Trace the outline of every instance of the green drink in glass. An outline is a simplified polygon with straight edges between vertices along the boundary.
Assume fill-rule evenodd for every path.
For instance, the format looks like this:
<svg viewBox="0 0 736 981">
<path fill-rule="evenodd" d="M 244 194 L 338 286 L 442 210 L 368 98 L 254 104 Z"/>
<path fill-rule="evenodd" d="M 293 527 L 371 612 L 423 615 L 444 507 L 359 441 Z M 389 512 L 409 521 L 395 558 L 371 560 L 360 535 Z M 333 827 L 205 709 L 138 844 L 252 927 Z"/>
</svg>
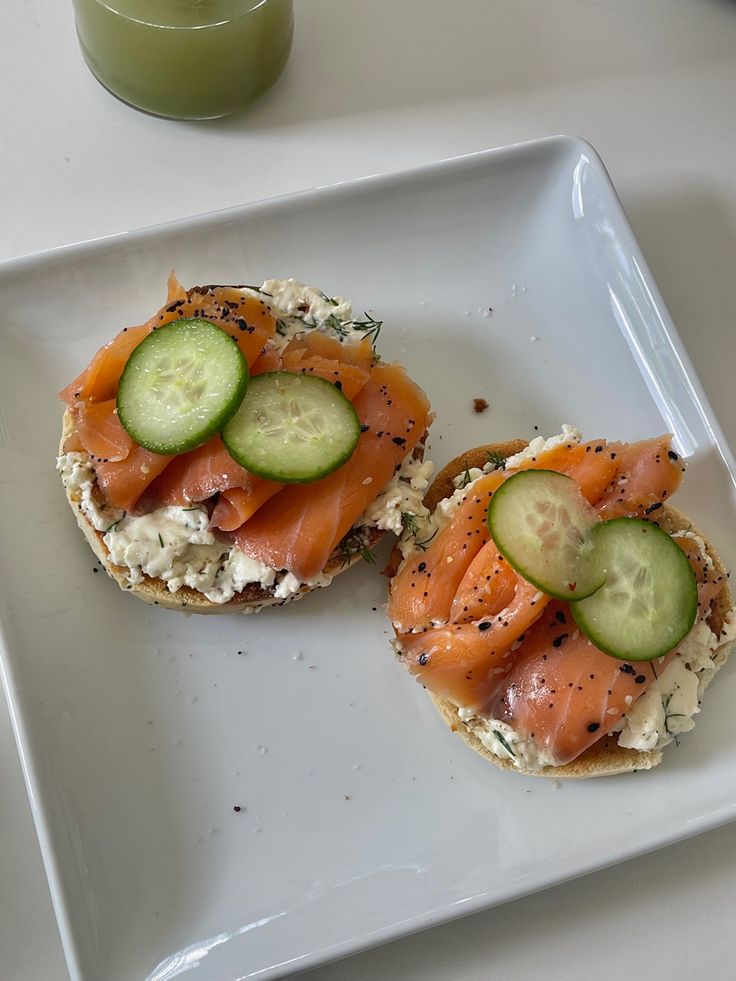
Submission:
<svg viewBox="0 0 736 981">
<path fill-rule="evenodd" d="M 74 0 L 76 24 L 82 52 L 91 71 L 108 90 L 130 105 L 160 116 L 182 119 L 201 119 L 221 117 L 246 106 L 275 82 L 288 60 L 293 35 L 293 0 L 101 0 Z"/>
</svg>

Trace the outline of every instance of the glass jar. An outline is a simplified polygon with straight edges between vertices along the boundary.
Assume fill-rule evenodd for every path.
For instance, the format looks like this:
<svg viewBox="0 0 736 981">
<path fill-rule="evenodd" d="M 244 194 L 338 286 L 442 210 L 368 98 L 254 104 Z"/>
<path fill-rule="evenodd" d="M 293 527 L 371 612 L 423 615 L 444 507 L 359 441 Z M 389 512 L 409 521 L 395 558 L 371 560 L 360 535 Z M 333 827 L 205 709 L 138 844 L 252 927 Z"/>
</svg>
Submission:
<svg viewBox="0 0 736 981">
<path fill-rule="evenodd" d="M 288 60 L 293 34 L 293 0 L 74 0 L 76 27 L 84 58 L 97 79 L 124 102 L 153 114 L 176 119 L 204 119 L 225 116 L 249 104 L 276 81 Z"/>
</svg>

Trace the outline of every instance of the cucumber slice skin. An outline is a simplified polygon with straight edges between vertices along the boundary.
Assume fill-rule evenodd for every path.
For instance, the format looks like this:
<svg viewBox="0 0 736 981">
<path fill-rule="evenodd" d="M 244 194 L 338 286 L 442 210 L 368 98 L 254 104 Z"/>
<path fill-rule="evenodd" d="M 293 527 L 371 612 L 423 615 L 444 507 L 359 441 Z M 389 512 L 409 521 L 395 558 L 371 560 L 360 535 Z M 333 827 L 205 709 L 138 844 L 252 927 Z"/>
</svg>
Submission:
<svg viewBox="0 0 736 981">
<path fill-rule="evenodd" d="M 546 556 L 537 542 L 528 542 L 527 562 L 524 556 L 524 543 L 520 543 L 524 513 L 524 500 L 537 495 L 540 501 L 562 504 L 569 502 L 581 533 L 588 536 L 591 530 L 600 520 L 592 507 L 583 497 L 575 480 L 556 471 L 529 469 L 513 474 L 495 491 L 488 509 L 487 524 L 492 538 L 499 551 L 519 575 L 549 596 L 570 602 L 577 601 L 591 595 L 602 586 L 605 576 L 593 554 L 592 540 L 576 563 L 565 570 L 552 568 L 555 556 L 553 550 L 548 550 Z"/>
<path fill-rule="evenodd" d="M 200 446 L 219 431 L 238 409 L 246 393 L 249 382 L 249 369 L 247 361 L 233 339 L 214 323 L 198 318 L 181 318 L 152 331 L 131 353 L 120 379 L 116 402 L 119 420 L 132 439 L 146 450 L 163 455 L 179 455 Z M 209 405 L 196 405 L 196 397 L 192 399 L 191 409 L 171 413 L 172 419 L 161 419 L 161 408 L 145 392 L 150 386 L 150 372 L 154 369 L 156 356 L 165 355 L 168 347 L 170 358 L 189 356 L 191 365 L 210 373 L 207 383 L 212 381 L 213 361 L 217 361 L 229 376 L 216 382 L 225 386 L 225 390 L 209 398 Z M 179 364 L 172 366 L 170 374 L 178 375 Z M 152 419 L 157 412 L 160 418 Z"/>
<path fill-rule="evenodd" d="M 329 381 L 320 377 L 299 372 L 276 371 L 260 374 L 253 379 L 246 397 L 221 433 L 226 448 L 236 462 L 251 473 L 279 483 L 311 483 L 329 475 L 347 462 L 353 454 L 361 434 L 361 423 L 356 411 L 344 395 Z M 313 445 L 306 455 L 312 458 L 305 461 L 303 451 L 288 445 L 288 439 L 274 439 L 270 447 L 268 437 L 258 433 L 257 428 L 261 420 L 257 419 L 260 408 L 279 385 L 296 393 L 304 405 L 313 404 L 335 412 L 336 420 L 332 429 L 340 438 L 336 440 L 328 438 L 328 446 Z M 300 456 L 302 462 L 294 461 L 294 455 Z"/>
<path fill-rule="evenodd" d="M 577 625 L 593 644 L 605 653 L 615 658 L 628 661 L 650 661 L 665 655 L 675 648 L 694 625 L 697 616 L 698 594 L 695 575 L 685 554 L 669 535 L 650 522 L 639 519 L 623 517 L 600 523 L 592 532 L 596 548 L 600 547 L 608 578 L 603 587 L 589 598 L 569 605 Z M 642 615 L 638 623 L 635 615 L 620 615 L 616 598 L 622 565 L 638 554 L 639 561 L 626 572 L 645 581 L 649 570 L 654 570 L 655 578 L 652 587 L 659 595 L 654 597 L 656 606 L 640 610 Z M 646 584 L 642 582 L 640 586 L 639 607 L 645 607 L 646 601 L 641 595 Z"/>
</svg>

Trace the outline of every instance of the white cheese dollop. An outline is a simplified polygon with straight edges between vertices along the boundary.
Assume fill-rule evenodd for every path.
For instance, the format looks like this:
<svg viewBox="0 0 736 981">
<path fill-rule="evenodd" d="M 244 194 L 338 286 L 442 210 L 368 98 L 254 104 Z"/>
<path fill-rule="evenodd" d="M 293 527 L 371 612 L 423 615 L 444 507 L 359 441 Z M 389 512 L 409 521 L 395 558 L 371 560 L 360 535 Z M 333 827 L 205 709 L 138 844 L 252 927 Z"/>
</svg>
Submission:
<svg viewBox="0 0 736 981">
<path fill-rule="evenodd" d="M 214 603 L 226 602 L 247 584 L 257 583 L 265 588 L 272 586 L 276 577 L 275 570 L 216 540 L 209 528 L 209 516 L 204 508 L 170 507 L 158 509 L 148 514 L 125 518 L 108 531 L 103 538 L 113 564 L 127 568 L 129 581 L 134 584 L 141 582 L 144 575 L 165 581 L 170 592 L 174 593 L 184 585 L 201 592 Z"/>
<path fill-rule="evenodd" d="M 71 452 L 57 458 L 57 469 L 60 473 L 63 484 L 72 499 L 96 531 L 105 531 L 122 517 L 125 512 L 99 503 L 94 494 L 95 478 L 86 454 Z"/>
<path fill-rule="evenodd" d="M 335 337 L 345 344 L 360 343 L 366 336 L 366 332 L 356 327 L 350 301 L 340 296 L 329 298 L 321 290 L 291 279 L 267 279 L 261 287 L 262 294 L 268 297 L 272 312 L 277 318 L 277 332 L 271 342 L 282 350 L 290 339 L 308 329 L 315 329 Z"/>
<path fill-rule="evenodd" d="M 653 682 L 648 689 L 634 704 L 628 714 L 618 740 L 620 747 L 641 750 L 650 750 L 665 745 L 673 735 L 689 731 L 695 724 L 693 717 L 699 711 L 698 698 L 698 679 L 696 674 L 687 667 L 682 658 L 676 657 L 667 666 L 658 681 Z"/>
<path fill-rule="evenodd" d="M 332 316 L 343 322 L 352 320 L 352 306 L 350 301 L 338 296 L 329 298 L 321 291 L 315 287 L 304 284 L 292 278 L 286 279 L 266 279 L 261 288 L 263 293 L 271 297 L 274 306 L 279 314 L 299 319 L 309 326 L 320 326 Z"/>
<path fill-rule="evenodd" d="M 422 502 L 431 480 L 435 468 L 431 461 L 425 461 L 408 456 L 404 461 L 389 483 L 369 506 L 361 518 L 355 523 L 359 526 L 375 527 L 392 532 L 398 536 L 403 533 L 405 520 L 402 515 L 410 515 L 418 525 L 429 517 L 429 512 Z"/>
<path fill-rule="evenodd" d="M 353 315 L 352 303 L 341 296 L 328 297 L 315 286 L 309 286 L 294 279 L 267 279 L 260 289 L 271 297 L 272 305 L 282 317 L 297 317 L 310 327 L 318 327 L 331 317 L 337 317 L 339 321 L 351 320 Z"/>
</svg>

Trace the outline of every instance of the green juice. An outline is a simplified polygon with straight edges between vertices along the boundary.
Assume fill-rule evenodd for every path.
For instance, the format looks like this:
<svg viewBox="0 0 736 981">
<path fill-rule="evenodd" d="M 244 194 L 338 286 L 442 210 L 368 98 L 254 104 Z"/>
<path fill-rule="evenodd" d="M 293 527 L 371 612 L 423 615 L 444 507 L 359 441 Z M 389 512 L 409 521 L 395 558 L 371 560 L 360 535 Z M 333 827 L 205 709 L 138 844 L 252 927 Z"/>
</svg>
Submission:
<svg viewBox="0 0 736 981">
<path fill-rule="evenodd" d="M 125 102 L 156 115 L 182 119 L 204 119 L 227 115 L 248 104 L 275 82 L 288 60 L 293 35 L 293 0 L 106 0 L 74 0 L 76 25 L 82 51 L 89 68 L 104 86 Z"/>
</svg>

